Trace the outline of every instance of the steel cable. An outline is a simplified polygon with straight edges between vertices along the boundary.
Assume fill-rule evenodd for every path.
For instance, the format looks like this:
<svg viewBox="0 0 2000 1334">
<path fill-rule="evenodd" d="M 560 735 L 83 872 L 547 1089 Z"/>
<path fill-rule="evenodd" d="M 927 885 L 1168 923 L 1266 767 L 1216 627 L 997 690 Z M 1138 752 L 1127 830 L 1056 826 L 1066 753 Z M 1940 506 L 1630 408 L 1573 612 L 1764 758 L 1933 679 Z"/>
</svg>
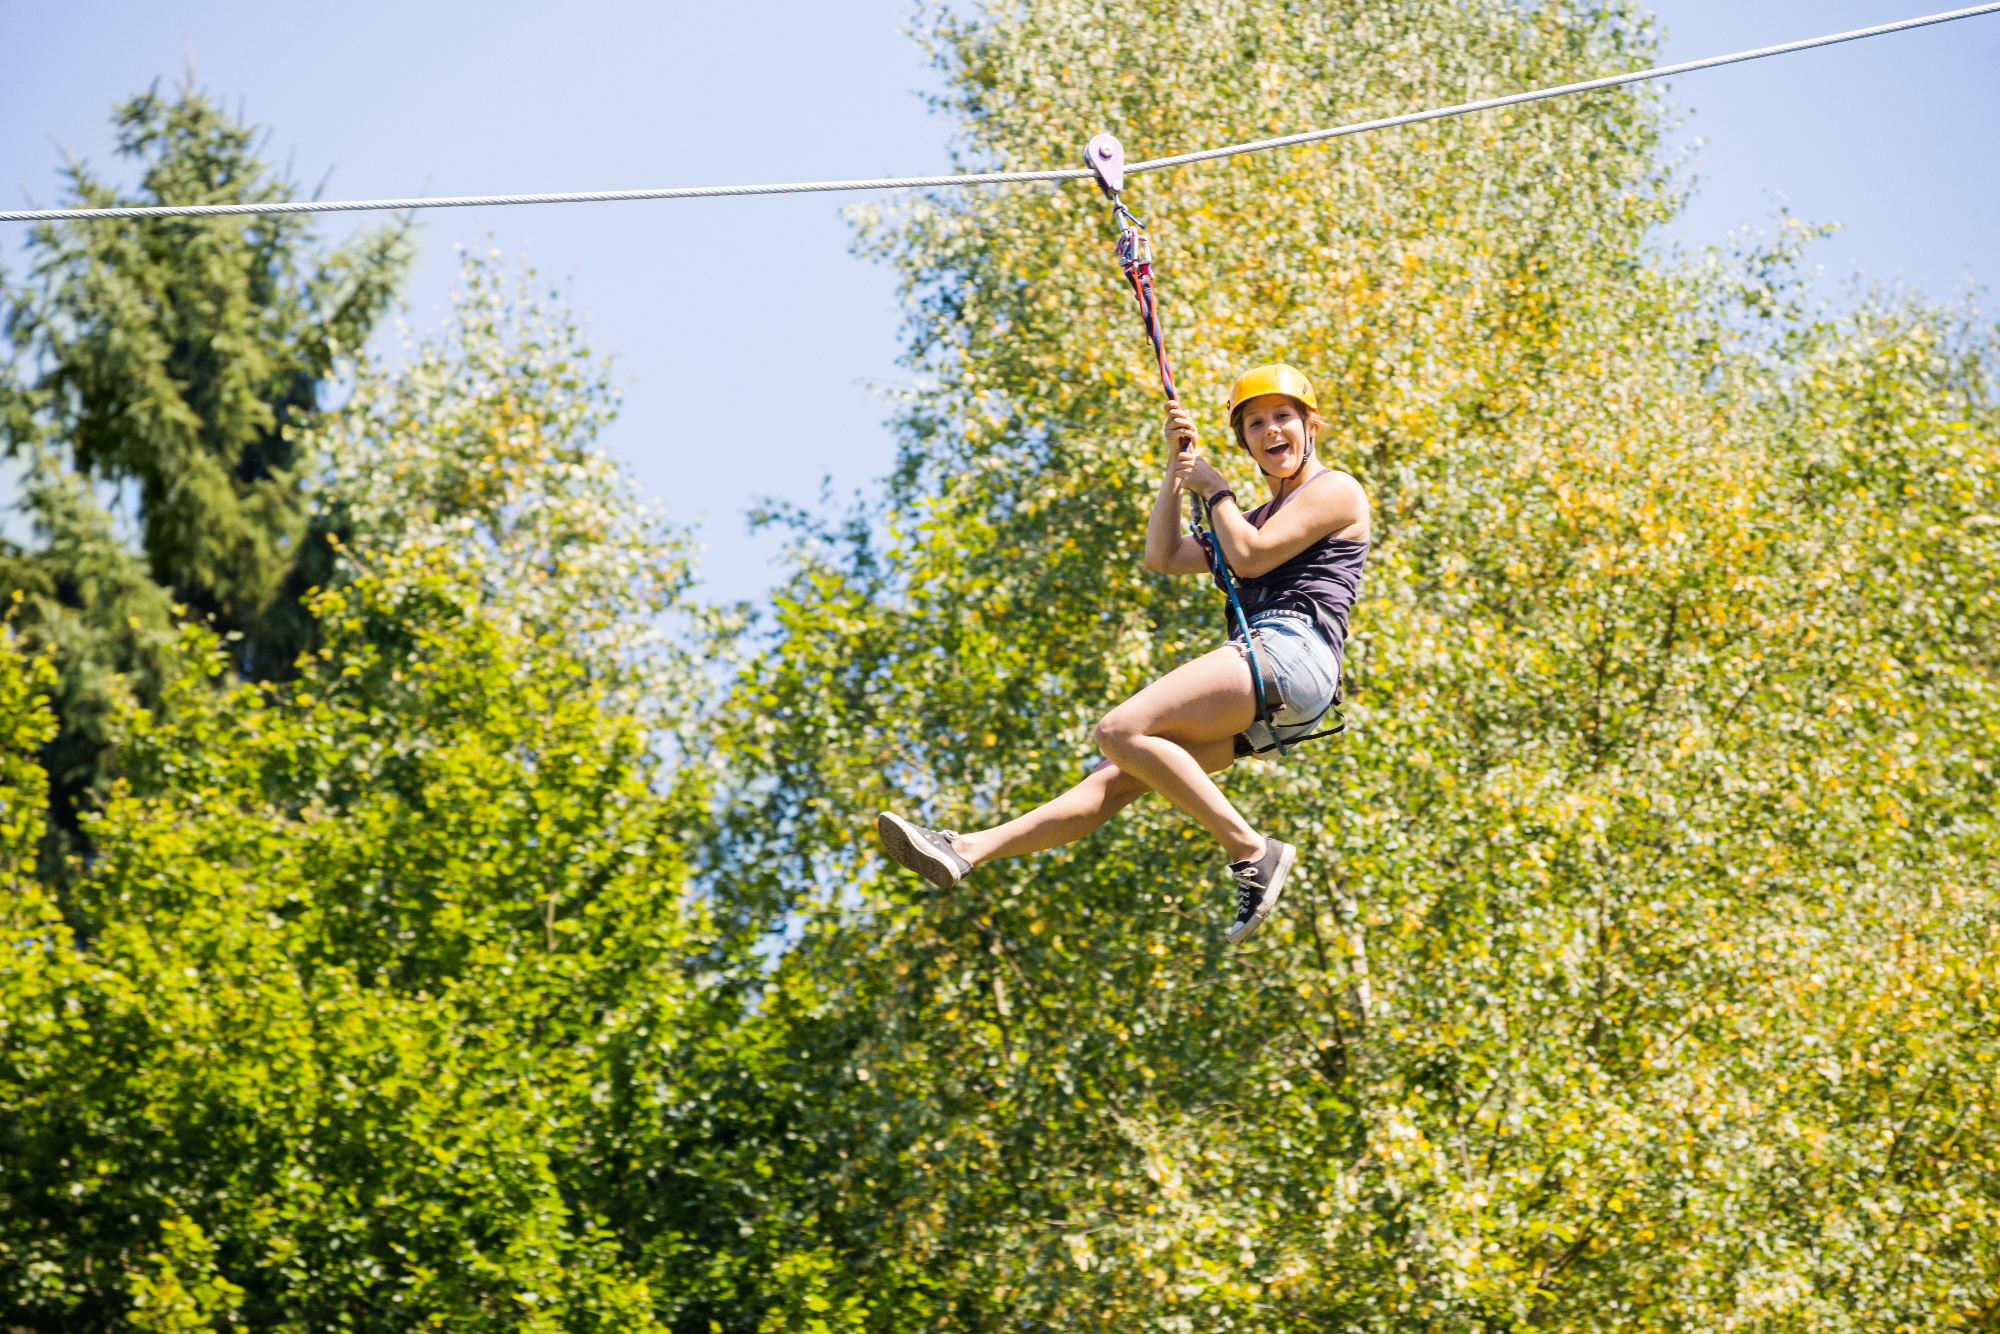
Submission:
<svg viewBox="0 0 2000 1334">
<path fill-rule="evenodd" d="M 325 213 L 538 204 L 609 202 L 966 186 L 1091 179 L 1087 168 L 1040 171 L 972 173 L 863 180 L 586 192 L 416 198 L 357 201 L 279 201 L 267 203 L 16 210 L 0 212 L 0 222 L 56 222 L 136 218 Z M 1331 128 L 1142 161 L 1125 167 L 1128 174 L 1160 170 L 1199 162 L 1305 144 L 1653 80 L 1721 66 L 1818 48 L 2000 12 L 2000 0 L 1993 3 L 1768 47 Z"/>
</svg>

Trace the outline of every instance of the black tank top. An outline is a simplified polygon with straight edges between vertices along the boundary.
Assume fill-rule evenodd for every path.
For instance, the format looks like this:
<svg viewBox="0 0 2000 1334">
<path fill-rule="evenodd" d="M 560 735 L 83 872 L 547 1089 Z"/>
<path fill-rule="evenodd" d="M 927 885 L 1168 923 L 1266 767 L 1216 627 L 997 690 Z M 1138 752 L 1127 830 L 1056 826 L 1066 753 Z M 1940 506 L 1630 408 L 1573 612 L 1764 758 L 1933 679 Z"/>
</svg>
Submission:
<svg viewBox="0 0 2000 1334">
<path fill-rule="evenodd" d="M 1282 609 L 1300 614 L 1312 623 L 1339 659 L 1343 658 L 1344 642 L 1348 632 L 1349 610 L 1356 599 L 1370 542 L 1330 536 L 1317 541 L 1268 573 L 1254 577 L 1238 577 L 1239 592 L 1246 616 L 1254 619 L 1258 613 Z M 1273 502 L 1267 501 L 1244 516 L 1259 530 L 1269 517 Z"/>
</svg>

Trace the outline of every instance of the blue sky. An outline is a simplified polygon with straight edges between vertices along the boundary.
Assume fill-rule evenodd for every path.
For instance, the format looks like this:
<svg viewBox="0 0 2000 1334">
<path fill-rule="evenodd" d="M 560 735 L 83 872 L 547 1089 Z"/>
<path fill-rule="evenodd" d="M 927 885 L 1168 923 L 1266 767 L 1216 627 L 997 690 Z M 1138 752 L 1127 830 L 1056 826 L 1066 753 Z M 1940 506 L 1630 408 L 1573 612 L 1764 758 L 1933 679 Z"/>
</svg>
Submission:
<svg viewBox="0 0 2000 1334">
<path fill-rule="evenodd" d="M 61 6 L 5 0 L 0 27 L 0 198 L 55 202 L 62 150 L 109 165 L 109 104 L 192 63 L 201 82 L 273 131 L 269 153 L 332 197 L 491 193 L 921 174 L 949 170 L 948 124 L 929 113 L 923 94 L 935 86 L 925 55 L 906 34 L 908 0 L 736 0 L 728 6 L 571 1 L 559 7 L 500 0 L 478 6 L 356 0 L 337 8 L 204 0 L 74 0 Z M 883 475 L 893 454 L 882 391 L 899 386 L 899 311 L 891 274 L 852 256 L 840 196 L 448 211 L 425 215 L 407 317 L 420 330 L 437 322 L 456 267 L 455 244 L 496 245 L 563 283 L 618 366 L 626 410 L 605 442 L 676 520 L 702 521 L 709 595 L 751 598 L 772 584 L 777 540 L 747 533 L 742 514 L 764 495 L 811 503 L 826 473 L 846 492 Z M 1703 141 L 1693 161 L 1700 192 L 1665 240 L 1694 248 L 1722 244 L 1732 229 L 1768 227 L 1776 209 L 1844 228 L 1813 255 L 1835 281 L 1857 272 L 1945 299 L 2000 277 L 2000 15 L 1688 77 L 1671 88 L 1683 118 L 1675 143 Z M 1928 13 L 1948 0 L 1661 0 L 1669 60 L 1688 59 Z M 718 392 L 764 395 L 776 407 L 772 432 L 757 439 L 717 438 L 703 408 Z M 0 252 L 18 275 L 21 226 L 0 224 Z"/>
</svg>

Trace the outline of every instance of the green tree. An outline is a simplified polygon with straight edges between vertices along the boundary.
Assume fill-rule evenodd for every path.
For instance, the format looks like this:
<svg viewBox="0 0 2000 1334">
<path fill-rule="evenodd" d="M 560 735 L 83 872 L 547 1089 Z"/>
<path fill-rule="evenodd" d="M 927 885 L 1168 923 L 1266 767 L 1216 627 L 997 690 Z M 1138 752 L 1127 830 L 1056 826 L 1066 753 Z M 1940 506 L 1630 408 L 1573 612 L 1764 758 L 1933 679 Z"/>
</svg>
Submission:
<svg viewBox="0 0 2000 1334">
<path fill-rule="evenodd" d="M 43 792 L 32 752 L 53 728 L 35 699 L 49 685 L 50 659 L 0 644 L 0 854 L 0 1317 L 0 1325 L 38 1330 L 255 1328 L 637 1330 L 661 1328 L 712 1286 L 704 1234 L 727 1228 L 684 1183 L 716 1072 L 746 1067 L 737 1052 L 743 967 L 712 929 L 680 851 L 704 804 L 701 770 L 678 786 L 659 756 L 661 733 L 707 687 L 657 631 L 687 578 L 680 540 L 642 512 L 590 438 L 612 408 L 606 377 L 558 306 L 516 300 L 491 268 L 476 266 L 450 332 L 399 367 L 366 366 L 355 397 L 326 429 L 347 446 L 335 468 L 309 436 L 317 487 L 344 514 L 348 568 L 307 606 L 326 637 L 288 681 L 243 682 L 214 632 L 189 625 L 167 650 L 163 708 L 119 713 L 123 779 L 85 825 L 96 852 L 57 901 L 28 871 Z"/>
<path fill-rule="evenodd" d="M 1153 380 L 1092 190 L 1058 187 L 941 195 L 863 219 L 865 242 L 906 275 L 913 366 L 932 385 L 910 401 L 880 549 L 817 547 L 778 602 L 780 639 L 740 688 L 731 755 L 755 777 L 725 833 L 725 893 L 795 905 L 802 936 L 775 973 L 765 1009 L 768 1093 L 734 1109 L 781 1177 L 799 1183 L 739 1244 L 826 1256 L 822 1319 L 871 1328 L 1586 1330 L 1940 1328 L 1990 1323 L 2000 1266 L 1994 857 L 1996 338 L 1937 312 L 1872 303 L 1847 323 L 1807 318 L 1787 286 L 1787 253 L 1662 266 L 1645 241 L 1673 208 L 1652 93 L 1626 90 L 1137 179 L 1132 203 L 1152 225 L 1181 379 L 1221 449 L 1220 394 L 1238 367 L 1280 357 L 1306 367 L 1332 403 L 1323 450 L 1377 500 L 1377 546 L 1350 648 L 1351 736 L 1228 776 L 1231 800 L 1306 856 L 1279 929 L 1228 953 L 1220 869 L 1200 832 L 1151 801 L 1084 844 L 981 872 L 943 896 L 881 866 L 868 829 L 879 806 L 917 807 L 936 825 L 988 824 L 1073 782 L 1101 710 L 1218 635 L 1213 590 L 1144 575 L 1138 550 L 1157 467 Z M 1100 127 L 1146 155 L 1603 74 L 1651 60 L 1651 30 L 1625 5 L 1034 0 L 935 25 L 970 166 L 1052 167 Z M 761 1308 L 789 1320 L 775 1277 Z"/>
<path fill-rule="evenodd" d="M 0 441 L 27 465 L 24 500 L 37 534 L 32 550 L 0 549 L 0 592 L 25 592 L 18 628 L 58 650 L 60 731 L 48 753 L 59 824 L 73 828 L 78 801 L 107 782 L 105 721 L 123 687 L 150 701 L 175 604 L 231 638 L 235 670 L 252 679 L 283 677 L 314 634 L 301 597 L 328 574 L 329 552 L 304 497 L 295 428 L 312 422 L 339 358 L 357 353 L 407 265 L 407 227 L 373 228 L 328 251 L 296 214 L 47 224 L 32 233 L 29 284 L 0 289 L 0 313 L 13 344 L 13 364 L 0 382 Z M 116 108 L 119 152 L 139 170 L 137 191 L 124 194 L 81 161 L 67 167 L 70 200 L 79 206 L 261 202 L 292 198 L 295 191 L 257 156 L 258 131 L 236 121 L 203 92 L 187 85 L 171 98 L 154 89 Z M 140 559 L 126 551 L 99 496 L 108 489 L 132 498 Z"/>
<path fill-rule="evenodd" d="M 596 358 L 557 292 L 537 293 L 532 270 L 510 282 L 497 251 L 465 256 L 447 335 L 409 349 L 404 365 L 366 364 L 343 408 L 299 438 L 314 460 L 308 499 L 341 532 L 348 571 L 442 567 L 537 633 L 563 637 L 630 710 L 666 728 L 684 729 L 703 695 L 672 621 L 690 612 L 691 551 L 685 535 L 665 526 L 655 508 L 635 498 L 619 465 L 593 445 L 617 412 L 607 363 Z"/>
</svg>

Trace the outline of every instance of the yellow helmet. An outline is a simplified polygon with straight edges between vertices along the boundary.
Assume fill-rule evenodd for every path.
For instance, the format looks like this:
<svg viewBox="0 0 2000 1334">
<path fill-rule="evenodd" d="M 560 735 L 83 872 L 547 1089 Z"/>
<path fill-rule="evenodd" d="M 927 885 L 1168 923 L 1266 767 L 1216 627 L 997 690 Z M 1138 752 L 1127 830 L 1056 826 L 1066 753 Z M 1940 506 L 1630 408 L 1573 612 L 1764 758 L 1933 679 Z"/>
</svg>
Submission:
<svg viewBox="0 0 2000 1334">
<path fill-rule="evenodd" d="M 1288 365 L 1280 363 L 1252 368 L 1239 376 L 1231 390 L 1229 402 L 1229 414 L 1233 421 L 1236 410 L 1246 401 L 1269 394 L 1282 394 L 1300 401 L 1312 412 L 1317 412 L 1317 405 L 1311 383 L 1304 374 Z"/>
</svg>

